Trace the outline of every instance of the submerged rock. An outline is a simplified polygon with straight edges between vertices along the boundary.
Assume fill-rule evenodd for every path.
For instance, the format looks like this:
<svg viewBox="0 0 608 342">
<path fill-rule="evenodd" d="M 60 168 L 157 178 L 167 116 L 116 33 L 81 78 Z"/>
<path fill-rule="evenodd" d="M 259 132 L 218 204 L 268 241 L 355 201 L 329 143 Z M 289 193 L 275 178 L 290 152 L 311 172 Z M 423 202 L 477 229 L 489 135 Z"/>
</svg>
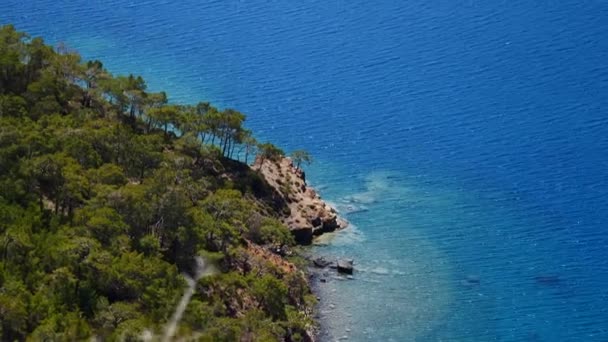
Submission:
<svg viewBox="0 0 608 342">
<path fill-rule="evenodd" d="M 460 281 L 460 283 L 462 286 L 470 288 L 478 286 L 481 282 L 481 280 L 479 276 L 475 275 L 467 275 L 465 278 Z"/>
<path fill-rule="evenodd" d="M 353 264 L 353 260 L 351 259 L 339 259 L 337 263 L 337 269 L 338 273 L 342 273 L 352 275 L 354 269 Z"/>
<path fill-rule="evenodd" d="M 358 213 L 365 212 L 369 210 L 367 207 L 361 205 L 357 205 L 349 204 L 348 205 L 340 206 L 341 211 L 342 211 L 348 214 L 353 214 Z"/>
<path fill-rule="evenodd" d="M 544 285 L 551 286 L 559 284 L 561 281 L 560 277 L 557 275 L 539 275 L 534 278 L 535 282 L 541 285 Z"/>
</svg>

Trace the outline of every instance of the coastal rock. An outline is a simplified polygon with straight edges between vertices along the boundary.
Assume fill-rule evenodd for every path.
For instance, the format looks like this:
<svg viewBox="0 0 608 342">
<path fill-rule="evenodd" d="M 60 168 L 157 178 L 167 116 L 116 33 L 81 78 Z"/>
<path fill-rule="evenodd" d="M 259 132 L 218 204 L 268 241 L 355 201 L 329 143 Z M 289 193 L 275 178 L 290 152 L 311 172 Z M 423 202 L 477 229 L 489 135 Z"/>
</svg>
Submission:
<svg viewBox="0 0 608 342">
<path fill-rule="evenodd" d="M 285 246 L 275 246 L 270 249 L 271 251 L 272 252 L 283 257 L 290 256 L 292 255 L 292 252 Z"/>
<path fill-rule="evenodd" d="M 292 273 L 296 271 L 296 266 L 292 263 L 288 261 L 283 257 L 274 253 L 273 251 L 268 248 L 263 247 L 249 241 L 247 241 L 247 246 L 246 250 L 234 258 L 232 262 L 232 267 L 241 271 L 248 270 L 253 271 L 263 269 L 264 265 L 270 263 L 285 273 Z"/>
<path fill-rule="evenodd" d="M 354 269 L 353 264 L 353 260 L 351 259 L 339 259 L 337 263 L 337 272 L 352 275 Z"/>
<path fill-rule="evenodd" d="M 313 229 L 310 227 L 306 227 L 288 226 L 290 229 L 293 235 L 296 242 L 297 243 L 303 245 L 307 245 L 311 243 L 312 243 L 313 235 Z"/>
<path fill-rule="evenodd" d="M 337 210 L 324 202 L 314 189 L 306 184 L 305 175 L 302 169 L 296 167 L 290 158 L 284 157 L 276 160 L 257 158 L 251 169 L 259 172 L 267 182 L 281 198 L 288 210 L 283 211 L 284 215 L 281 220 L 292 232 L 297 243 L 306 245 L 312 243 L 313 237 L 329 232 L 344 228 L 349 224 L 337 215 Z"/>
<path fill-rule="evenodd" d="M 313 260 L 313 264 L 317 267 L 322 268 L 324 268 L 330 265 L 332 263 L 323 257 L 318 257 Z"/>
</svg>

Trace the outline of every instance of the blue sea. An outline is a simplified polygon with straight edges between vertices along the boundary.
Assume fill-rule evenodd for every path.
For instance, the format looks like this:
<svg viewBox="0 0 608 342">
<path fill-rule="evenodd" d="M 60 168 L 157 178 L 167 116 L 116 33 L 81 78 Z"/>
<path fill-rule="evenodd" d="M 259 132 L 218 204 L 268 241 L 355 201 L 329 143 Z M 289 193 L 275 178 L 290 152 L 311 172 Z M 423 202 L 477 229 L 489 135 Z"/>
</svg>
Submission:
<svg viewBox="0 0 608 342">
<path fill-rule="evenodd" d="M 0 23 L 14 23 L 18 28 L 79 50 L 84 57 L 101 59 L 114 74 L 133 72 L 144 76 L 151 90 L 167 90 L 174 102 L 210 101 L 221 107 L 234 107 L 248 115 L 248 124 L 262 140 L 269 140 L 288 150 L 303 148 L 314 154 L 315 163 L 307 168 L 308 180 L 353 223 L 347 230 L 323 239 L 312 249 L 320 255 L 354 258 L 356 270 L 353 280 L 331 279 L 319 285 L 321 300 L 319 308 L 324 340 L 373 341 L 608 341 L 608 2 L 601 0 L 513 1 L 344 1 L 340 0 L 282 1 L 223 1 L 3 0 L 0 4 Z"/>
</svg>

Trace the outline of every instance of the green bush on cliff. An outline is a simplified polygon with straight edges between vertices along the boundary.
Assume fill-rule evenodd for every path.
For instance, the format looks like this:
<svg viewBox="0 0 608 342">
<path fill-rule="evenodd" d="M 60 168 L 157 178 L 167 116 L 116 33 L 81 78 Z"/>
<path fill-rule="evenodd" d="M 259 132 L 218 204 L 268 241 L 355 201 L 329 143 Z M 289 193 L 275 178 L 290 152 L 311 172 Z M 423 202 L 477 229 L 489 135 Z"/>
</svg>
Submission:
<svg viewBox="0 0 608 342">
<path fill-rule="evenodd" d="M 288 273 L 266 261 L 252 266 L 247 247 L 249 242 L 268 245 L 293 245 L 292 235 L 257 198 L 269 196 L 264 181 L 237 158 L 243 150 L 247 159 L 257 143 L 242 125 L 246 117 L 234 109 L 220 110 L 205 102 L 194 105 L 168 104 L 167 94 L 148 92 L 145 81 L 140 76 L 112 76 L 99 61 L 83 62 L 75 52 L 49 47 L 39 38 L 31 38 L 9 26 L 0 27 L 0 340 L 83 340 L 95 336 L 108 341 L 139 339 L 145 331 L 160 337 L 187 283 L 179 273 L 194 274 L 194 256 L 203 255 L 221 273 L 199 281 L 194 296 L 178 329 L 179 334 L 215 341 L 288 339 L 305 334 L 300 315 L 307 307 L 308 286 L 301 272 Z M 258 147 L 264 157 L 272 159 L 284 153 L 269 143 Z"/>
</svg>

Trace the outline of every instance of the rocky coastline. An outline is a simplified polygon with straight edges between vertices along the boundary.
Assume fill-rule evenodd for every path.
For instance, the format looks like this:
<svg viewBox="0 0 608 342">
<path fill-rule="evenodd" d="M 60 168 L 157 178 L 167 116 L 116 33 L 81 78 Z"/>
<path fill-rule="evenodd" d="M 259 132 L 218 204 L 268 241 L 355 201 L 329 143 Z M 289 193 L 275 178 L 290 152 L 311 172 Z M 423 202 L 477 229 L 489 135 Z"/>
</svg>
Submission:
<svg viewBox="0 0 608 342">
<path fill-rule="evenodd" d="M 348 222 L 340 217 L 335 208 L 324 202 L 315 189 L 307 185 L 304 171 L 300 168 L 296 167 L 291 159 L 287 157 L 283 157 L 276 160 L 257 158 L 252 168 L 260 173 L 268 183 L 276 192 L 287 209 L 281 220 L 292 232 L 298 244 L 305 245 L 310 245 L 315 237 L 325 233 L 336 231 L 347 227 Z"/>
<path fill-rule="evenodd" d="M 301 245 L 311 245 L 315 238 L 323 234 L 337 231 L 345 228 L 349 225 L 346 220 L 340 217 L 336 209 L 323 200 L 315 189 L 307 185 L 305 173 L 301 168 L 295 166 L 292 160 L 286 156 L 275 160 L 258 158 L 251 167 L 261 175 L 274 191 L 273 201 L 276 207 L 282 207 L 284 210 L 276 210 L 282 213 L 281 222 L 290 229 L 297 243 Z M 305 257 L 309 263 L 308 269 L 304 270 L 307 274 L 311 291 L 317 296 L 317 300 L 323 300 L 319 297 L 317 288 L 330 278 L 330 272 L 348 278 L 352 278 L 354 261 L 349 259 L 332 259 L 306 253 Z M 320 328 L 323 322 L 320 322 L 318 312 L 312 312 L 314 320 L 317 322 L 318 326 L 308 332 L 308 341 L 316 341 L 322 338 Z"/>
</svg>

